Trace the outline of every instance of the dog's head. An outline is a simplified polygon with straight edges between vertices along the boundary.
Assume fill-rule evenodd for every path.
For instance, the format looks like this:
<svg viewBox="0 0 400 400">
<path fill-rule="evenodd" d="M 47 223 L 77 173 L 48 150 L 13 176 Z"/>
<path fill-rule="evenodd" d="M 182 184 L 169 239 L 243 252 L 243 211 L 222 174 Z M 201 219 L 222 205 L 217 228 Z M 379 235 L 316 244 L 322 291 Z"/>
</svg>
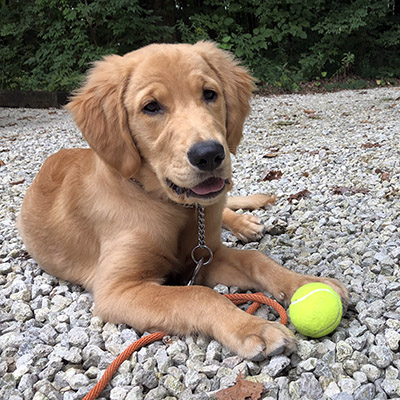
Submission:
<svg viewBox="0 0 400 400">
<path fill-rule="evenodd" d="M 133 177 L 142 169 L 149 169 L 155 174 L 158 183 L 172 200 L 177 202 L 210 204 L 230 187 L 231 170 L 229 152 L 234 154 L 242 136 L 243 123 L 249 111 L 249 102 L 253 88 L 253 80 L 244 68 L 238 65 L 230 55 L 208 42 L 200 42 L 194 45 L 181 44 L 175 45 L 151 45 L 122 56 L 109 56 L 98 62 L 90 72 L 86 84 L 74 97 L 67 107 L 73 114 L 76 122 L 90 146 L 102 160 L 115 169 L 125 178 Z"/>
</svg>

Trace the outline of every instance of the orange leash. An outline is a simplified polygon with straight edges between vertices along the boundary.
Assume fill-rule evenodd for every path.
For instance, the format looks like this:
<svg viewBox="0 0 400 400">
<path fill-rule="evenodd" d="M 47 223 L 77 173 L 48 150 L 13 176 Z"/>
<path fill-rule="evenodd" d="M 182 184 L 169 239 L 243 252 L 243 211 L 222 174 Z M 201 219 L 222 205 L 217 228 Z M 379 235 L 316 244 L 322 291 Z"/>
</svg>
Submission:
<svg viewBox="0 0 400 400">
<path fill-rule="evenodd" d="M 141 338 L 130 345 L 110 364 L 104 373 L 101 378 L 88 394 L 84 398 L 83 400 L 95 400 L 103 390 L 111 379 L 113 375 L 124 361 L 128 359 L 133 353 L 142 347 L 161 339 L 167 334 L 164 332 L 156 332 Z M 253 294 L 231 294 L 223 295 L 237 305 L 243 304 L 248 301 L 254 301 L 245 312 L 252 314 L 263 304 L 265 304 L 271 307 L 277 311 L 280 317 L 280 322 L 286 326 L 288 319 L 285 309 L 273 299 L 269 298 L 262 293 L 257 293 Z"/>
</svg>

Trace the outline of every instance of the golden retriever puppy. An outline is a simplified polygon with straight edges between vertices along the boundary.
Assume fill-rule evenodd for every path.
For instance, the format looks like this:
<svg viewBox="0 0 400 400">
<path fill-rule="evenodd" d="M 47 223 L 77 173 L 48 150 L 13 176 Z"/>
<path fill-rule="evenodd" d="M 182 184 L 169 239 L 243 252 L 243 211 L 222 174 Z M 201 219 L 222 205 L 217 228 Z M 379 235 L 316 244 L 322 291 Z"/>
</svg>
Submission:
<svg viewBox="0 0 400 400">
<path fill-rule="evenodd" d="M 96 313 L 105 320 L 117 323 L 126 323 L 142 331 L 160 330 L 175 334 L 202 333 L 213 337 L 243 357 L 267 356 L 294 347 L 294 335 L 280 323 L 272 322 L 247 314 L 210 288 L 219 283 L 270 292 L 279 301 L 287 305 L 292 295 L 299 286 L 314 281 L 329 283 L 345 300 L 348 292 L 337 280 L 303 275 L 287 270 L 260 252 L 227 248 L 221 242 L 222 215 L 231 183 L 230 153 L 234 153 L 241 139 L 244 120 L 248 113 L 253 81 L 246 70 L 237 64 L 230 55 L 206 41 L 192 45 L 151 45 L 123 56 L 112 55 L 97 63 L 89 74 L 86 83 L 67 106 L 91 148 L 63 150 L 47 159 L 26 195 L 19 220 L 19 229 L 27 249 L 45 271 L 62 279 L 81 284 L 93 293 Z M 171 282 L 188 282 L 191 278 L 195 267 L 191 254 L 198 242 L 197 210 L 189 205 L 205 206 L 205 243 L 213 252 L 213 261 L 201 267 L 193 285 L 171 285 Z M 232 210 L 225 210 L 225 224 L 245 238 L 260 235 L 259 220 L 236 215 Z M 270 197 L 256 195 L 247 199 L 232 199 L 230 205 L 257 207 L 269 203 Z M 209 257 L 202 247 L 195 258 Z"/>
</svg>

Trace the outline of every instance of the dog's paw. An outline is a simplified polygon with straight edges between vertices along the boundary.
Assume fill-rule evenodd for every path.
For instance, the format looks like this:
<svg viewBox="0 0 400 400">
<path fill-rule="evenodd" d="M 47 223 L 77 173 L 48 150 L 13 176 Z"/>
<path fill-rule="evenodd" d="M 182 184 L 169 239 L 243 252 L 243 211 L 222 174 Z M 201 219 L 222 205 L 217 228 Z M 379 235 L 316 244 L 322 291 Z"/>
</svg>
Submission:
<svg viewBox="0 0 400 400">
<path fill-rule="evenodd" d="M 266 321 L 257 317 L 251 316 L 251 320 L 246 322 L 241 329 L 234 330 L 234 335 L 230 336 L 228 346 L 239 355 L 247 359 L 258 360 L 267 357 L 283 353 L 291 353 L 295 347 L 296 341 L 294 334 L 281 323 Z"/>
<path fill-rule="evenodd" d="M 332 287 L 338 294 L 341 298 L 343 306 L 346 308 L 349 302 L 349 294 L 348 290 L 341 282 L 336 279 L 330 278 L 325 278 L 319 277 L 317 281 L 318 282 L 324 283 Z"/>
<path fill-rule="evenodd" d="M 246 243 L 254 241 L 259 241 L 263 237 L 264 233 L 264 226 L 259 218 L 255 216 L 246 214 L 240 215 L 238 213 L 235 223 L 234 227 L 231 228 L 232 232 L 243 242 Z"/>
<path fill-rule="evenodd" d="M 332 287 L 338 294 L 341 298 L 343 306 L 345 310 L 349 302 L 349 293 L 346 287 L 339 281 L 337 279 L 331 278 L 318 277 L 314 276 L 300 275 L 302 279 L 296 279 L 296 281 L 289 285 L 285 291 L 281 291 L 278 293 L 272 293 L 277 300 L 285 306 L 289 306 L 291 298 L 297 289 L 306 284 L 314 282 L 318 282 L 326 284 Z"/>
</svg>

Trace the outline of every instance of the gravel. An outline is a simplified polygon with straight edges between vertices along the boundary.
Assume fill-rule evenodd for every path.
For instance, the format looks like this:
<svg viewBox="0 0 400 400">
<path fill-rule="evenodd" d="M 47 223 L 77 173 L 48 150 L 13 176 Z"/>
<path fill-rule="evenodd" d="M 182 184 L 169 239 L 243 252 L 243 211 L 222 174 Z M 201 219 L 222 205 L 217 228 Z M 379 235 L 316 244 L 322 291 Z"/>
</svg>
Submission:
<svg viewBox="0 0 400 400">
<path fill-rule="evenodd" d="M 245 126 L 245 137 L 234 161 L 234 193 L 241 195 L 259 192 L 274 193 L 277 197 L 277 203 L 268 209 L 253 212 L 265 221 L 267 232 L 260 242 L 242 243 L 229 232 L 223 231 L 223 241 L 230 247 L 259 249 L 295 271 L 339 278 L 349 287 L 352 302 L 335 333 L 317 340 L 306 338 L 297 333 L 298 345 L 294 353 L 260 361 L 243 360 L 213 340 L 201 336 L 171 337 L 143 348 L 123 364 L 99 398 L 120 400 L 181 399 L 209 399 L 216 392 L 233 384 L 239 372 L 252 381 L 264 383 L 264 399 L 313 399 L 358 400 L 400 398 L 400 181 L 400 88 L 383 88 L 363 91 L 347 91 L 325 94 L 254 97 L 252 113 Z M 93 298 L 80 287 L 47 275 L 26 252 L 15 228 L 15 222 L 24 194 L 46 157 L 62 148 L 81 147 L 85 145 L 70 116 L 61 109 L 0 109 L 0 185 L 1 189 L 0 262 L 0 398 L 16 400 L 80 399 L 93 387 L 109 364 L 119 353 L 142 334 L 125 325 L 105 323 L 93 315 Z M 277 318 L 265 306 L 257 312 L 265 318 Z M 218 292 L 237 292 L 238 288 L 228 288 L 218 285 Z"/>
</svg>

